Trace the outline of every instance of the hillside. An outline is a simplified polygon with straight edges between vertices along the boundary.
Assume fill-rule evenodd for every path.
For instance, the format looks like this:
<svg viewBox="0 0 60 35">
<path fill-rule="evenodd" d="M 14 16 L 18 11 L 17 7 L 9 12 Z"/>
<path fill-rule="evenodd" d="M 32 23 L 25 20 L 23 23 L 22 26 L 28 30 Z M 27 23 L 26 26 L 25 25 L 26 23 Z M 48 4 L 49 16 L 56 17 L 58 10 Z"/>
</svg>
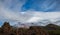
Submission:
<svg viewBox="0 0 60 35">
<path fill-rule="evenodd" d="M 4 22 L 4 23 L 0 28 L 0 35 L 60 35 L 60 26 L 53 24 L 49 24 L 45 26 L 30 26 L 29 28 L 23 27 L 15 27 L 10 25 L 9 22 Z"/>
</svg>

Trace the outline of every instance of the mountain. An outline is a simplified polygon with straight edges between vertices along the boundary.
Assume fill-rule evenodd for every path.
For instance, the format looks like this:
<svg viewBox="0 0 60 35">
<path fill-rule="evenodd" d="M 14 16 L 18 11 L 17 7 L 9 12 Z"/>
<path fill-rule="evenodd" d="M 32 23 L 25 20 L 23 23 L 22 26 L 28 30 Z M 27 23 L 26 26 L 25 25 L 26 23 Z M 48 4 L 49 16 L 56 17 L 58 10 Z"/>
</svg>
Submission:
<svg viewBox="0 0 60 35">
<path fill-rule="evenodd" d="M 51 30 L 60 30 L 60 26 L 53 24 L 49 24 L 45 26 L 46 29 Z"/>
</svg>

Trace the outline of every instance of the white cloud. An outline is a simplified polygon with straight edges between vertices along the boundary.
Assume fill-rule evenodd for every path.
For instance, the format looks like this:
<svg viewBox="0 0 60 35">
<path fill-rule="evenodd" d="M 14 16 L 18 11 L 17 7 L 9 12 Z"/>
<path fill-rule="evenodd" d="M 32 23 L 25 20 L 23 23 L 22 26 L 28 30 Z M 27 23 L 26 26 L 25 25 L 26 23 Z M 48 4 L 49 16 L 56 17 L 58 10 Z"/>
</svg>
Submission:
<svg viewBox="0 0 60 35">
<path fill-rule="evenodd" d="M 2 5 L 1 7 L 0 5 L 0 19 L 3 20 L 1 19 L 6 20 L 4 19 L 13 20 L 19 20 L 23 17 L 20 17 L 21 14 L 18 12 L 14 12 L 6 8 Z"/>
<path fill-rule="evenodd" d="M 36 22 L 40 19 L 42 18 L 38 17 L 33 17 L 29 19 L 28 18 L 27 22 Z"/>
<path fill-rule="evenodd" d="M 14 11 L 10 10 L 10 9 L 5 7 L 3 3 L 0 3 L 0 20 L 4 20 L 9 21 L 7 20 L 11 21 L 22 22 L 28 22 L 26 23 L 34 22 L 38 22 L 42 20 L 47 20 L 45 19 L 52 21 L 53 22 L 57 19 L 55 18 L 60 18 L 60 12 L 42 12 L 38 11 L 40 12 L 34 11 L 30 11 L 30 10 L 26 12 L 19 12 L 18 10 Z M 19 5 L 20 4 L 16 5 L 19 6 Z M 16 9 L 17 9 L 17 8 L 16 7 Z"/>
<path fill-rule="evenodd" d="M 27 22 L 36 22 L 36 21 L 45 20 L 47 19 L 52 21 L 52 20 L 55 20 L 56 18 L 60 18 L 60 12 L 33 12 L 33 11 L 31 13 L 30 12 L 27 12 L 31 14 L 33 16 L 30 19 L 27 20 Z M 33 14 L 31 14 L 31 13 L 33 13 Z"/>
<path fill-rule="evenodd" d="M 9 20 L 21 22 L 38 22 L 42 20 L 49 19 L 47 20 L 55 21 L 56 18 L 60 18 L 60 12 L 38 12 L 34 11 L 22 12 L 13 12 L 10 10 L 6 9 L 2 7 L 0 9 L 0 19 L 3 20 L 1 19 L 5 20 Z"/>
</svg>

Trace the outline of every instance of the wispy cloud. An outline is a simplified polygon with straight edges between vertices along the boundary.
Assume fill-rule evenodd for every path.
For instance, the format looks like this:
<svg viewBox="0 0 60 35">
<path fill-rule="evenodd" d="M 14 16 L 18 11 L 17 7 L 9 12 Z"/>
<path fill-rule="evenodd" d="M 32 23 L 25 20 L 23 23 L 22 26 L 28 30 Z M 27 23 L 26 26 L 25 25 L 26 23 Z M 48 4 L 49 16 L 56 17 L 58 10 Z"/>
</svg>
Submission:
<svg viewBox="0 0 60 35">
<path fill-rule="evenodd" d="M 32 16 L 29 20 L 26 21 L 29 22 L 38 22 L 38 21 L 47 19 L 50 20 L 52 19 L 53 20 L 57 18 L 60 18 L 60 12 L 37 12 L 33 11 L 35 12 L 31 11 L 30 12 L 32 13 L 27 12 Z"/>
<path fill-rule="evenodd" d="M 27 2 L 22 6 L 22 10 L 26 11 L 31 9 L 37 11 L 44 11 L 44 12 L 48 11 L 52 12 L 53 11 L 60 11 L 60 0 L 27 0 Z"/>
<path fill-rule="evenodd" d="M 53 22 L 56 20 L 56 18 L 60 18 L 60 12 L 59 11 L 53 11 L 53 12 L 43 12 L 43 11 L 37 11 L 35 10 L 35 11 L 31 11 L 34 10 L 34 7 L 33 7 L 33 9 L 32 8 L 29 10 L 24 12 L 21 12 L 21 9 L 22 7 L 21 7 L 22 5 L 25 4 L 25 1 L 27 1 L 27 0 L 25 0 L 23 1 L 24 3 L 21 2 L 17 0 L 15 0 L 13 1 L 13 0 L 5 0 L 5 1 L 2 1 L 0 0 L 0 20 L 2 20 L 2 21 L 8 21 L 13 23 L 12 21 L 14 21 L 14 22 L 25 22 L 25 23 L 31 23 L 32 21 L 33 23 L 38 22 L 42 20 L 49 20 Z M 43 10 L 45 11 L 45 8 L 50 10 L 50 8 L 52 8 L 55 5 L 57 4 L 55 3 L 56 1 L 54 1 L 54 3 L 51 6 L 47 6 L 45 5 L 47 1 L 44 2 L 45 4 L 43 4 L 44 9 Z M 34 6 L 35 2 L 34 2 L 34 4 L 32 4 Z M 39 5 L 35 7 L 39 7 Z M 59 7 L 57 9 L 59 8 L 60 9 Z M 49 3 L 50 4 L 50 2 Z M 37 1 L 37 0 L 36 1 Z M 47 4 L 48 5 L 48 4 Z M 24 8 L 24 7 L 23 7 Z M 36 8 L 35 8 L 36 9 Z M 40 9 L 40 8 L 39 8 Z M 32 9 L 32 10 L 31 10 Z M 53 10 L 53 9 L 52 10 Z"/>
<path fill-rule="evenodd" d="M 5 20 L 3 19 L 8 20 L 14 21 L 25 22 L 39 22 L 41 20 L 45 20 L 46 19 L 50 20 L 53 19 L 60 18 L 60 12 L 38 12 L 34 11 L 22 12 L 13 12 L 7 9 L 1 8 L 0 11 L 0 19 L 3 20 L 1 19 Z M 23 13 L 25 14 L 22 14 Z M 3 18 L 2 19 L 2 17 L 3 17 Z"/>
</svg>

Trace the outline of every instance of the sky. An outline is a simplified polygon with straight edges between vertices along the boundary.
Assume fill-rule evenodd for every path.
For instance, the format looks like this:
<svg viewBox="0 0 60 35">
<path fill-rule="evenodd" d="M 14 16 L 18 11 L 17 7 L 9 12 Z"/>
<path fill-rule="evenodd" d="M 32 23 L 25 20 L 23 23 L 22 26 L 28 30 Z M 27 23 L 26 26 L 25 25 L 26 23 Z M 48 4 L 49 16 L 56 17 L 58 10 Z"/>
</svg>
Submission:
<svg viewBox="0 0 60 35">
<path fill-rule="evenodd" d="M 7 21 L 8 23 L 9 21 L 11 25 L 13 25 L 17 23 L 17 22 L 28 23 L 32 23 L 39 22 L 43 20 L 47 20 L 48 22 L 48 20 L 52 22 L 58 21 L 59 20 L 60 22 L 60 0 L 0 0 L 0 26 L 3 25 L 3 22 Z M 60 25 L 59 22 L 58 25 Z M 46 22 L 45 24 L 47 24 Z"/>
</svg>

